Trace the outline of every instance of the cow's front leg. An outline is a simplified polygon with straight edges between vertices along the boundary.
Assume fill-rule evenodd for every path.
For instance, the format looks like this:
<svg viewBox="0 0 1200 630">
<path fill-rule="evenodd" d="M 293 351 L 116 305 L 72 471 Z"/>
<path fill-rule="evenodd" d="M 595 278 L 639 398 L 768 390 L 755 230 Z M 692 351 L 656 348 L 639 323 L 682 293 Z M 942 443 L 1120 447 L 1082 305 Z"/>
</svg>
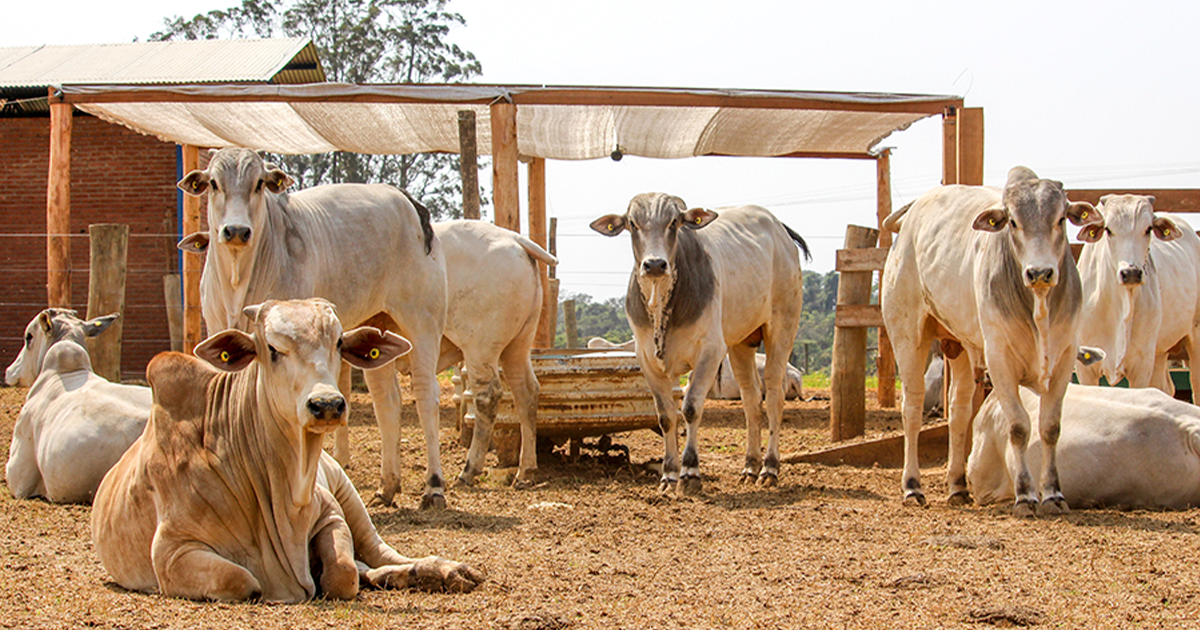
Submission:
<svg viewBox="0 0 1200 630">
<path fill-rule="evenodd" d="M 430 556 L 425 558 L 410 560 L 401 564 L 393 564 L 372 568 L 361 562 L 357 564 L 362 581 L 378 588 L 391 588 L 400 589 L 411 588 L 435 592 L 443 591 L 461 593 L 470 592 L 487 578 L 483 573 L 467 565 L 435 556 Z"/>
<path fill-rule="evenodd" d="M 172 534 L 161 529 L 155 535 L 151 550 L 151 557 L 160 592 L 164 595 L 199 600 L 228 601 L 241 601 L 262 596 L 262 585 L 246 568 L 219 555 L 209 546 L 197 541 L 177 541 Z"/>
<path fill-rule="evenodd" d="M 952 359 L 947 358 L 944 365 L 950 376 L 951 389 L 947 406 L 949 421 L 949 445 L 947 471 L 947 502 L 951 505 L 965 505 L 970 503 L 970 495 L 967 484 L 966 473 L 966 465 L 968 453 L 967 437 L 972 428 L 972 419 L 974 415 L 974 399 L 982 374 L 981 370 L 977 375 L 967 351 Z"/>
<path fill-rule="evenodd" d="M 351 458 L 348 425 L 341 425 L 335 430 L 333 457 L 345 470 L 350 467 Z M 349 404 L 352 387 L 352 369 L 349 363 L 343 361 L 338 383 L 340 392 Z M 349 409 L 346 416 L 349 417 Z"/>
<path fill-rule="evenodd" d="M 1069 512 L 1069 508 L 1062 494 L 1057 469 L 1057 443 L 1060 436 L 1061 418 L 1064 396 L 1070 372 L 1064 371 L 1063 376 L 1051 380 L 1049 390 L 1041 396 L 1039 415 L 1039 429 L 1043 452 L 1043 465 L 1041 473 L 1041 502 L 1036 510 L 1039 515 L 1055 515 Z"/>
<path fill-rule="evenodd" d="M 702 489 L 702 484 L 699 467 L 698 432 L 708 391 L 712 386 L 725 353 L 723 344 L 702 354 L 693 370 L 690 383 L 683 400 L 682 413 L 686 426 L 687 439 L 681 462 L 680 475 L 676 491 L 683 496 L 697 495 Z"/>
<path fill-rule="evenodd" d="M 1005 451 L 1005 460 L 1014 488 L 1014 503 L 1013 512 L 1015 516 L 1030 517 L 1034 515 L 1038 501 L 1038 493 L 1027 465 L 1026 452 L 1031 430 L 1031 420 L 1021 400 L 1016 379 L 1007 374 L 1001 375 L 996 371 L 992 371 L 993 387 L 992 396 L 996 397 L 1004 417 L 1008 440 Z"/>
<path fill-rule="evenodd" d="M 642 370 L 653 396 L 660 429 L 664 439 L 664 452 L 662 464 L 662 474 L 659 486 L 660 493 L 667 494 L 674 490 L 679 481 L 680 467 L 678 455 L 678 412 L 673 395 L 673 379 L 669 376 L 645 367 L 644 361 Z"/>
<path fill-rule="evenodd" d="M 316 532 L 309 543 L 313 555 L 320 563 L 320 582 L 321 592 L 327 598 L 347 600 L 353 600 L 358 593 L 359 579 L 358 567 L 355 561 L 353 541 L 351 531 L 343 517 L 337 510 L 328 509 L 326 514 L 315 527 Z"/>
</svg>

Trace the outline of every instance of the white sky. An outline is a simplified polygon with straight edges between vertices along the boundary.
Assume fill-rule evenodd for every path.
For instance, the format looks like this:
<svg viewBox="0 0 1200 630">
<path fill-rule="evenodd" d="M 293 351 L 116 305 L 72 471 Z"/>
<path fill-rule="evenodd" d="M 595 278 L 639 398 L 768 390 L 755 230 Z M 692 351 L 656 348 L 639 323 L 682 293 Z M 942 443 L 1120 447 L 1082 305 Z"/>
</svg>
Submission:
<svg viewBox="0 0 1200 630">
<path fill-rule="evenodd" d="M 1020 163 L 1075 188 L 1200 187 L 1200 160 L 1191 147 L 1200 137 L 1200 37 L 1200 2 L 960 2 L 708 0 L 450 0 L 449 9 L 462 13 L 469 24 L 453 31 L 450 39 L 478 56 L 485 70 L 478 82 L 890 92 L 966 95 L 966 105 L 985 109 L 985 182 L 999 186 L 1009 168 Z M 814 255 L 811 270 L 830 271 L 847 223 L 874 225 L 874 162 L 866 161 L 710 158 L 656 160 L 627 157 L 622 161 L 552 162 L 547 163 L 548 213 L 559 218 L 559 274 L 564 292 L 585 292 L 602 299 L 623 294 L 632 259 L 627 237 L 609 239 L 591 232 L 586 225 L 601 214 L 623 211 L 634 194 L 656 190 L 681 196 L 689 205 L 710 207 L 746 203 L 763 204 L 808 240 Z M 168 3 L 143 0 L 67 1 L 13 4 L 0 22 L 0 46 L 126 42 L 160 29 L 163 18 L 231 7 L 239 0 L 178 0 Z M 895 208 L 937 184 L 940 176 L 940 118 L 924 120 L 882 142 L 893 147 L 892 171 Z"/>
</svg>

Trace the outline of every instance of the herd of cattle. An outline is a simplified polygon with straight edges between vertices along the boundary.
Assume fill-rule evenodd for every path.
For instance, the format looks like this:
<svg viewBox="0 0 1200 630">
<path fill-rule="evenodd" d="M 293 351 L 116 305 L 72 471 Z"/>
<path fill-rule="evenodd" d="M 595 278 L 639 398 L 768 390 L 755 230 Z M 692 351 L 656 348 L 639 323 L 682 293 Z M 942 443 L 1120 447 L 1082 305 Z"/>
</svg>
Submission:
<svg viewBox="0 0 1200 630">
<path fill-rule="evenodd" d="M 431 222 L 428 211 L 404 192 L 382 185 L 325 185 L 290 194 L 291 177 L 250 150 L 224 149 L 178 183 L 185 193 L 208 196 L 208 232 L 185 237 L 179 248 L 206 256 L 201 285 L 203 318 L 211 335 L 189 355 L 165 352 L 147 366 L 148 387 L 111 383 L 93 373 L 84 340 L 103 332 L 116 315 L 81 321 L 72 310 L 46 309 L 27 325 L 24 348 L 6 372 L 6 383 L 30 388 L 14 430 L 5 479 L 14 497 L 92 504 L 93 544 L 106 570 L 125 588 L 197 599 L 299 601 L 318 595 L 353 599 L 361 585 L 470 591 L 485 578 L 473 568 L 440 557 L 406 558 L 381 540 L 346 473 L 349 366 L 364 370 L 382 440 L 378 502 L 390 506 L 399 487 L 400 397 L 397 372 L 409 373 L 428 458 L 422 509 L 446 505 L 438 444 L 438 371 L 463 362 L 477 414 L 472 445 L 457 483 L 469 485 L 482 470 L 503 382 L 512 393 L 522 437 L 516 487 L 535 479 L 538 383 L 529 358 L 543 297 L 538 265 L 557 260 L 529 239 L 480 221 Z M 1004 188 L 939 186 L 894 213 L 883 226 L 898 233 L 881 284 L 881 303 L 902 382 L 905 453 L 902 489 L 905 504 L 924 505 L 916 441 L 924 414 L 929 344 L 940 343 L 950 381 L 949 503 L 1013 501 L 1015 515 L 1060 514 L 1070 506 L 1200 506 L 1200 408 L 1171 398 L 1168 357 L 1200 353 L 1200 238 L 1182 218 L 1153 211 L 1153 197 L 1105 196 L 1099 207 L 1067 200 L 1062 185 L 1018 166 Z M 762 208 L 689 209 L 679 197 L 646 193 L 633 198 L 626 213 L 599 217 L 590 227 L 607 237 L 629 232 L 635 257 L 625 302 L 635 352 L 654 400 L 665 444 L 660 492 L 692 495 L 701 489 L 698 432 L 706 396 L 741 397 L 748 429 L 742 481 L 771 488 L 780 478 L 779 436 L 785 396 L 800 396 L 799 374 L 787 362 L 801 316 L 803 238 Z M 1069 250 L 1067 221 L 1082 228 L 1083 253 L 1077 265 Z M 974 392 L 986 373 L 994 390 L 972 421 Z M 1069 385 L 1073 373 L 1085 384 L 1128 378 L 1132 390 Z M 671 390 L 690 371 L 689 385 L 679 406 Z M 335 433 L 333 458 L 321 449 L 326 433 Z M 764 401 L 769 439 L 762 453 L 761 424 Z M 679 451 L 679 416 L 685 423 L 686 445 Z"/>
</svg>

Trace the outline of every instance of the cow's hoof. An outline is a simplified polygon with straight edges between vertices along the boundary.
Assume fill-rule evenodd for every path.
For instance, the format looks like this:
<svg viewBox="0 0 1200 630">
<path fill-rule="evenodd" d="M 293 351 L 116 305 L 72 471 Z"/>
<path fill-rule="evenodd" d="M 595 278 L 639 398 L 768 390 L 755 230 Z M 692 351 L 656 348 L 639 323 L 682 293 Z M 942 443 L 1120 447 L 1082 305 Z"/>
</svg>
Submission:
<svg viewBox="0 0 1200 630">
<path fill-rule="evenodd" d="M 676 486 L 679 482 L 675 480 L 664 478 L 660 482 L 658 489 L 659 494 L 665 496 L 671 496 L 674 494 Z"/>
<path fill-rule="evenodd" d="M 677 491 L 680 496 L 693 496 L 699 494 L 702 489 L 702 480 L 697 476 L 684 476 L 679 479 L 677 486 Z"/>
<path fill-rule="evenodd" d="M 1037 512 L 1038 516 L 1052 516 L 1066 514 L 1070 511 L 1065 501 L 1062 497 L 1054 497 L 1042 501 L 1037 507 Z"/>
<path fill-rule="evenodd" d="M 464 473 L 459 475 L 456 479 L 454 483 L 454 487 L 459 488 L 465 488 L 469 487 L 473 485 L 473 478 L 468 476 Z"/>
<path fill-rule="evenodd" d="M 1025 499 L 1027 500 L 1020 500 L 1015 503 L 1013 509 L 1013 515 L 1019 518 L 1033 518 L 1036 514 L 1036 501 Z"/>
<path fill-rule="evenodd" d="M 922 508 L 927 507 L 927 501 L 923 493 L 915 491 L 911 491 L 905 494 L 903 501 L 903 505 L 907 507 L 920 507 Z"/>
<path fill-rule="evenodd" d="M 969 505 L 972 501 L 968 491 L 959 491 L 948 496 L 947 501 L 948 505 L 953 506 L 962 506 Z"/>
<path fill-rule="evenodd" d="M 776 474 L 763 472 L 758 478 L 757 483 L 760 487 L 771 488 L 778 486 L 778 478 Z"/>
<path fill-rule="evenodd" d="M 423 496 L 420 506 L 420 510 L 444 510 L 446 507 L 446 501 L 444 495 L 440 493 Z"/>
<path fill-rule="evenodd" d="M 740 478 L 740 483 L 747 485 L 752 485 L 756 483 L 758 478 L 757 474 L 747 470 L 742 472 Z"/>
<path fill-rule="evenodd" d="M 533 469 L 525 471 L 519 472 L 515 477 L 512 484 L 513 489 L 524 490 L 532 488 L 535 485 L 536 469 Z"/>
<path fill-rule="evenodd" d="M 393 496 L 385 496 L 381 491 L 376 491 L 369 502 L 372 507 L 394 507 Z"/>
</svg>

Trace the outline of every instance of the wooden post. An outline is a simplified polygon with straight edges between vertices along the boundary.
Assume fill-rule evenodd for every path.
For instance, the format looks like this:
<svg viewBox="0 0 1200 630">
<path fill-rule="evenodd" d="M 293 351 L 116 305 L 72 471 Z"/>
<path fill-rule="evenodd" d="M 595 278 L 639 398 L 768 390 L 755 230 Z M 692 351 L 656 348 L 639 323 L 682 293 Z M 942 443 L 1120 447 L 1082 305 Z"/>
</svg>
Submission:
<svg viewBox="0 0 1200 630">
<path fill-rule="evenodd" d="M 129 225 L 120 224 L 95 224 L 89 226 L 90 244 L 90 258 L 87 311 L 87 319 L 117 313 L 123 316 L 113 322 L 103 334 L 86 339 L 94 373 L 114 383 L 119 383 L 121 379 L 121 346 L 123 330 Z"/>
<path fill-rule="evenodd" d="M 474 110 L 462 110 L 458 112 L 460 149 L 460 165 L 463 199 L 463 219 L 480 220 L 480 205 L 478 175 L 478 166 L 476 136 L 476 118 Z"/>
<path fill-rule="evenodd" d="M 863 435 L 865 428 L 865 383 L 867 327 L 835 327 L 831 374 L 831 411 L 830 428 L 832 441 L 840 441 Z M 837 301 L 838 305 L 864 305 L 869 303 L 873 273 L 869 271 L 859 272 L 840 272 Z M 846 230 L 845 249 L 873 248 L 878 237 L 878 230 L 851 225 Z"/>
<path fill-rule="evenodd" d="M 499 102 L 490 106 L 490 113 L 492 137 L 493 186 L 494 224 L 513 231 L 520 231 L 518 155 L 516 119 L 516 107 L 513 103 Z"/>
<path fill-rule="evenodd" d="M 957 156 L 958 146 L 957 114 L 955 108 L 948 107 L 943 115 L 943 170 L 942 185 L 950 185 L 959 183 L 958 172 L 958 160 Z"/>
<path fill-rule="evenodd" d="M 880 406 L 886 408 L 896 407 L 895 368 L 894 356 L 886 328 L 881 326 L 878 331 L 877 373 L 878 377 L 877 398 Z M 892 233 L 882 230 L 882 222 L 892 211 L 890 180 L 890 149 L 884 149 L 877 158 L 877 217 L 880 226 L 878 246 L 887 250 L 892 245 Z M 878 276 L 882 284 L 883 271 L 881 270 Z"/>
<path fill-rule="evenodd" d="M 54 88 L 50 87 L 49 92 L 50 126 L 49 165 L 47 198 L 47 302 L 50 307 L 71 308 L 70 218 L 70 155 L 73 120 L 72 115 L 73 105 L 60 103 Z"/>
<path fill-rule="evenodd" d="M 171 350 L 175 352 L 182 352 L 183 345 L 182 298 L 182 282 L 180 274 L 168 274 L 163 276 L 165 303 L 166 307 Z"/>
<path fill-rule="evenodd" d="M 547 268 L 548 278 L 545 286 L 547 290 L 543 297 L 542 319 L 539 323 L 539 330 L 544 320 L 546 329 L 546 343 L 545 348 L 553 348 L 556 340 L 558 309 L 558 299 L 560 283 L 556 276 L 556 266 Z M 547 251 L 557 257 L 557 217 L 549 217 L 548 243 Z"/>
<path fill-rule="evenodd" d="M 573 299 L 563 301 L 564 329 L 566 348 L 573 349 L 578 347 L 578 337 L 576 317 L 575 302 Z"/>
<path fill-rule="evenodd" d="M 200 302 L 200 281 L 203 268 L 204 256 L 194 255 L 184 255 L 182 266 L 184 331 L 183 336 L 183 351 L 190 354 L 201 341 L 201 328 L 202 314 Z M 185 236 L 201 230 L 201 218 L 200 214 L 201 198 L 190 195 L 183 195 L 182 233 Z M 199 148 L 191 145 L 182 145 L 182 169 L 185 174 L 199 168 Z"/>
<path fill-rule="evenodd" d="M 984 151 L 984 120 L 982 108 L 960 108 L 957 114 L 957 183 L 969 185 L 983 185 Z"/>
<path fill-rule="evenodd" d="M 544 248 L 548 247 L 546 211 L 545 160 L 541 158 L 533 158 L 528 167 L 528 222 L 530 239 Z M 550 291 L 549 282 L 549 266 L 538 262 L 539 275 L 542 286 L 543 302 L 534 344 L 536 348 L 552 348 L 554 331 L 549 325 L 556 319 L 550 312 L 556 309 L 556 305 L 548 300 Z"/>
</svg>

